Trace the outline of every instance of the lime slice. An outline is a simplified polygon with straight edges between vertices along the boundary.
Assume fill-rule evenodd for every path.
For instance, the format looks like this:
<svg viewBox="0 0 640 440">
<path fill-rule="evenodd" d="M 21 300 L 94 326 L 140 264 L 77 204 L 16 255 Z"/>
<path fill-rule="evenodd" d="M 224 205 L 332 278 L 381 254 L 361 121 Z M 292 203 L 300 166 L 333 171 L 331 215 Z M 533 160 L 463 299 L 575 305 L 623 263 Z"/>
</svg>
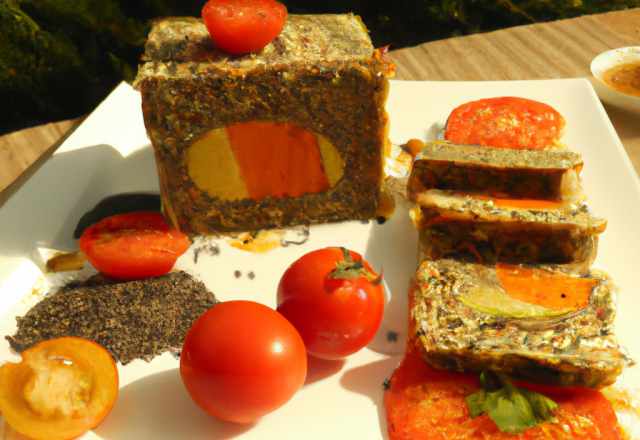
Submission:
<svg viewBox="0 0 640 440">
<path fill-rule="evenodd" d="M 566 314 L 574 309 L 552 310 L 536 305 L 516 300 L 507 295 L 502 289 L 495 285 L 485 284 L 481 286 L 472 286 L 459 295 L 460 301 L 470 307 L 485 314 L 518 318 L 547 318 L 554 317 Z"/>
</svg>

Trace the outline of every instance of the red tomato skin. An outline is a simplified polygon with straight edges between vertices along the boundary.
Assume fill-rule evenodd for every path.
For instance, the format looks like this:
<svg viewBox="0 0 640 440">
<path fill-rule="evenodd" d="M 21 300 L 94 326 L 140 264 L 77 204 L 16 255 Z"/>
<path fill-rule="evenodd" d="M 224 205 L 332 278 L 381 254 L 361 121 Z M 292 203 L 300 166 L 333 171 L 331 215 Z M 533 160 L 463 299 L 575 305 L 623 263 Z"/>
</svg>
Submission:
<svg viewBox="0 0 640 440">
<path fill-rule="evenodd" d="M 291 322 L 301 335 L 309 354 L 325 359 L 341 359 L 358 351 L 367 345 L 374 337 L 382 320 L 385 300 L 382 284 L 374 285 L 364 277 L 353 279 L 332 279 L 327 277 L 336 267 L 336 261 L 344 260 L 345 256 L 340 248 L 326 248 L 308 253 L 292 264 L 284 273 L 279 283 L 277 294 L 277 310 Z M 349 250 L 352 261 L 361 261 L 368 271 L 375 273 L 369 264 L 363 260 L 361 255 Z"/>
<path fill-rule="evenodd" d="M 122 214 L 107 218 L 86 229 L 79 241 L 79 248 L 90 263 L 99 271 L 114 278 L 128 280 L 150 278 L 164 275 L 172 269 L 178 257 L 184 253 L 190 247 L 190 239 L 185 235 L 172 229 L 166 222 L 160 213 L 154 212 L 134 212 L 136 213 Z"/>
<path fill-rule="evenodd" d="M 244 54 L 259 51 L 271 42 L 281 33 L 286 21 L 287 10 L 285 6 L 273 0 L 210 0 L 204 7 L 202 11 L 202 17 L 212 39 L 221 49 L 234 54 Z"/>
<path fill-rule="evenodd" d="M 561 114 L 549 105 L 529 99 L 516 97 L 498 97 L 472 101 L 461 105 L 453 110 L 448 118 L 445 130 L 445 140 L 455 143 L 465 143 L 500 148 L 536 150 L 541 150 L 557 148 L 559 139 L 564 133 L 565 121 Z"/>
<path fill-rule="evenodd" d="M 229 301 L 218 304 L 195 321 L 184 342 L 180 362 L 180 373 L 186 388 L 193 399 L 207 413 L 224 420 L 240 423 L 251 422 L 279 408 L 290 400 L 303 385 L 306 377 L 307 362 L 304 344 L 297 331 L 287 320 L 274 310 L 264 305 L 249 301 Z"/>
</svg>

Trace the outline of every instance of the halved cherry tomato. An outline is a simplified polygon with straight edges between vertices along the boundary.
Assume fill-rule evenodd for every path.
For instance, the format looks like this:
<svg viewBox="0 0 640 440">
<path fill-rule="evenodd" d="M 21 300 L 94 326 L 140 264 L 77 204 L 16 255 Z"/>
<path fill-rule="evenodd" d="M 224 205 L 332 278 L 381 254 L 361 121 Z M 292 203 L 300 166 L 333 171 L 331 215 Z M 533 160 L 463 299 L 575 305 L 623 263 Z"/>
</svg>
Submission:
<svg viewBox="0 0 640 440">
<path fill-rule="evenodd" d="M 383 315 L 385 299 L 380 277 L 373 270 L 360 254 L 341 248 L 327 248 L 310 252 L 292 264 L 284 273 L 279 283 L 277 295 L 277 310 L 285 316 L 296 328 L 304 340 L 308 354 L 327 359 L 337 359 L 345 357 L 358 351 L 371 341 L 379 328 Z"/>
<path fill-rule="evenodd" d="M 117 397 L 119 381 L 116 365 L 109 352 L 97 343 L 74 337 L 66 337 L 42 342 L 23 352 L 21 363 L 6 363 L 0 367 L 0 409 L 8 424 L 21 434 L 36 440 L 66 440 L 76 437 L 98 425 L 110 411 Z"/>
<path fill-rule="evenodd" d="M 234 54 L 242 54 L 255 52 L 265 47 L 280 34 L 286 22 L 287 10 L 285 6 L 273 0 L 210 0 L 204 7 L 202 11 L 202 17 L 212 39 L 221 49 Z"/>
<path fill-rule="evenodd" d="M 448 118 L 445 130 L 445 139 L 452 142 L 481 145 L 500 148 L 531 150 L 541 150 L 559 148 L 559 140 L 564 131 L 565 121 L 561 114 L 551 106 L 537 101 L 518 97 L 497 97 L 468 102 L 454 109 Z"/>
<path fill-rule="evenodd" d="M 134 212 L 136 213 L 123 214 L 107 218 L 90 227 L 84 232 L 79 241 L 79 248 L 91 264 L 99 271 L 114 278 L 128 280 L 150 278 L 164 275 L 172 269 L 178 257 L 184 253 L 190 247 L 190 239 L 185 235 L 172 229 L 166 222 L 160 213 L 152 212 Z"/>
<path fill-rule="evenodd" d="M 307 362 L 304 344 L 295 328 L 281 315 L 267 306 L 252 301 L 228 301 L 217 305 L 199 317 L 193 324 L 184 341 L 180 362 L 180 374 L 189 393 L 195 402 L 208 413 L 223 420 L 241 423 L 250 422 L 279 408 L 291 399 L 304 383 L 307 370 Z"/>
</svg>

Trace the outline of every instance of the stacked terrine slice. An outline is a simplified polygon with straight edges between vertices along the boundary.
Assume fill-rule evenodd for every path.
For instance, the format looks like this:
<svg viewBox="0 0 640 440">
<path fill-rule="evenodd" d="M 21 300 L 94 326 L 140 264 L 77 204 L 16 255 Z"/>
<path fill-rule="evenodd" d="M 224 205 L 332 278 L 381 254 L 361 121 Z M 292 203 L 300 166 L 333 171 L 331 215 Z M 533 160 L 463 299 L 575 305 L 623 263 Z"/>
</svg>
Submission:
<svg viewBox="0 0 640 440">
<path fill-rule="evenodd" d="M 605 273 L 590 269 L 596 254 L 598 235 L 606 228 L 606 220 L 593 216 L 584 203 L 585 195 L 579 183 L 582 157 L 565 150 L 546 151 L 510 150 L 479 146 L 433 143 L 425 146 L 415 160 L 407 191 L 416 204 L 411 213 L 420 238 L 419 257 L 422 263 L 414 278 L 410 294 L 409 342 L 415 344 L 425 361 L 436 368 L 464 371 L 491 371 L 505 377 L 555 385 L 601 387 L 612 383 L 630 362 L 612 333 L 618 298 L 618 289 Z"/>
</svg>

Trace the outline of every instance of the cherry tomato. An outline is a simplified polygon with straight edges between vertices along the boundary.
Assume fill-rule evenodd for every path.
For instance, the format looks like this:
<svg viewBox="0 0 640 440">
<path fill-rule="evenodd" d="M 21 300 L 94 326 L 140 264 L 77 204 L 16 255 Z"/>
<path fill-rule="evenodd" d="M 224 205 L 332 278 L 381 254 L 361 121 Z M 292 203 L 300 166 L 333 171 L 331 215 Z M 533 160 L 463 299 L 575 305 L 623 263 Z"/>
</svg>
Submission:
<svg viewBox="0 0 640 440">
<path fill-rule="evenodd" d="M 98 425 L 108 414 L 114 403 L 118 393 L 118 373 L 115 362 L 106 349 L 91 341 L 73 337 L 68 337 L 44 341 L 23 352 L 21 363 L 5 363 L 0 368 L 0 409 L 8 424 L 21 434 L 36 440 L 66 440 L 76 437 Z"/>
<path fill-rule="evenodd" d="M 558 147 L 558 142 L 564 131 L 565 120 L 555 109 L 546 104 L 528 99 L 515 97 L 500 97 L 483 99 L 466 103 L 453 110 L 448 119 L 445 130 L 445 139 L 452 142 L 482 145 L 499 148 L 541 150 Z"/>
<path fill-rule="evenodd" d="M 287 10 L 285 6 L 273 0 L 210 0 L 204 7 L 202 11 L 203 20 L 212 39 L 221 49 L 234 54 L 242 54 L 254 52 L 262 49 L 277 37 L 281 32 L 286 22 Z"/>
<path fill-rule="evenodd" d="M 85 230 L 79 241 L 79 248 L 90 263 L 99 271 L 114 278 L 129 280 L 157 277 L 165 274 L 171 270 L 178 257 L 184 253 L 190 247 L 190 239 L 185 235 L 172 229 L 166 222 L 160 213 L 152 212 L 136 212 L 113 216 L 103 220 Z"/>
<path fill-rule="evenodd" d="M 279 284 L 277 294 L 277 310 L 295 326 L 304 341 L 308 354 L 327 359 L 337 359 L 345 357 L 356 352 L 368 344 L 376 334 L 382 319 L 385 300 L 381 280 L 359 254 L 342 248 L 325 248 L 308 253 L 292 264 L 284 273 Z"/>
<path fill-rule="evenodd" d="M 187 390 L 195 402 L 208 413 L 223 420 L 242 423 L 250 422 L 277 409 L 289 401 L 302 386 L 306 378 L 307 362 L 304 344 L 295 328 L 280 314 L 267 306 L 249 301 L 228 301 L 217 305 L 199 317 L 193 324 L 184 341 L 180 362 L 180 373 Z"/>
</svg>

